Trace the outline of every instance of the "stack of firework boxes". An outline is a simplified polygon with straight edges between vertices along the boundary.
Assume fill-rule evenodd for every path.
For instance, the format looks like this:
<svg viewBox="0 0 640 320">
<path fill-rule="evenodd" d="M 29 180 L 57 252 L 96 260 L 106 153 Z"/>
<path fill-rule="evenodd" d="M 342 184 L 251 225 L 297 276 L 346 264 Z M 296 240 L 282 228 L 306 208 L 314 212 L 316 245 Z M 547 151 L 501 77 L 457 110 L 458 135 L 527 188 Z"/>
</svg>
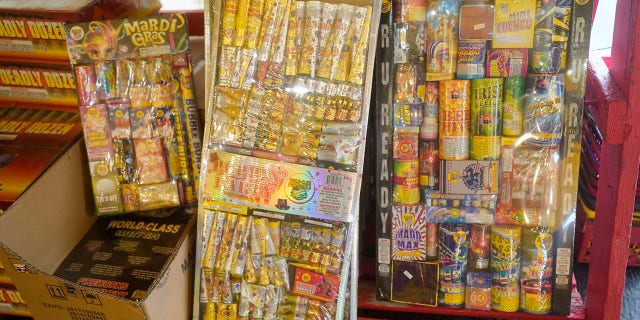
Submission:
<svg viewBox="0 0 640 320">
<path fill-rule="evenodd" d="M 378 42 L 376 82 L 377 210 L 377 291 L 379 299 L 433 306 L 541 314 L 569 314 L 570 308 L 574 228 L 582 112 L 592 4 L 588 1 L 546 0 L 509 1 L 407 0 L 393 2 L 382 15 Z"/>
<path fill-rule="evenodd" d="M 206 18 L 210 30 L 206 48 L 211 63 L 208 67 L 211 80 L 202 158 L 202 194 L 198 214 L 194 318 L 205 320 L 218 319 L 342 319 L 355 315 L 355 304 L 348 305 L 349 270 L 356 266 L 352 256 L 357 241 L 359 193 L 361 185 L 374 56 L 380 6 L 378 1 L 225 0 L 208 2 L 208 7 L 220 9 Z"/>
<path fill-rule="evenodd" d="M 70 69 L 62 21 L 66 19 L 77 21 L 90 18 L 93 10 L 88 1 L 76 1 L 73 6 L 55 12 L 37 9 L 43 6 L 35 3 L 17 10 L 12 3 L 0 3 L 0 79 L 0 214 L 11 207 L 25 191 L 47 168 L 59 156 L 79 138 L 82 128 L 75 98 L 75 83 Z M 14 296 L 19 295 L 11 282 L 3 281 L 0 285 L 0 313 L 29 314 L 23 301 L 16 304 Z M 7 274 L 2 268 L 0 273 Z"/>
<path fill-rule="evenodd" d="M 3 73 L 13 86 L 5 91 L 15 93 L 7 98 L 44 99 L 56 113 L 55 118 L 40 109 L 23 113 L 14 110 L 19 102 L 3 112 L 12 115 L 11 128 L 23 129 L 23 122 L 31 117 L 74 120 L 73 128 L 50 125 L 59 137 L 74 129 L 76 139 L 84 128 L 84 144 L 79 142 L 60 150 L 63 155 L 1 216 L 0 231 L 3 246 L 0 259 L 27 301 L 35 318 L 75 319 L 82 318 L 119 319 L 125 313 L 129 319 L 186 318 L 190 311 L 191 253 L 199 170 L 200 142 L 192 80 L 186 16 L 181 14 L 110 20 L 93 20 L 97 1 L 83 1 L 80 5 L 64 3 L 81 12 L 63 23 L 44 20 L 32 23 L 3 20 L 3 31 L 7 35 L 35 37 L 36 31 L 56 39 L 55 45 L 49 42 L 6 41 L 1 43 L 35 56 L 58 55 L 66 61 L 62 78 L 51 78 L 48 71 L 12 70 Z M 59 83 L 65 85 L 65 91 L 47 87 Z M 48 14 L 55 17 L 63 9 L 52 9 Z M 44 89 L 20 87 L 44 84 Z M 62 107 L 74 116 L 58 112 Z"/>
</svg>

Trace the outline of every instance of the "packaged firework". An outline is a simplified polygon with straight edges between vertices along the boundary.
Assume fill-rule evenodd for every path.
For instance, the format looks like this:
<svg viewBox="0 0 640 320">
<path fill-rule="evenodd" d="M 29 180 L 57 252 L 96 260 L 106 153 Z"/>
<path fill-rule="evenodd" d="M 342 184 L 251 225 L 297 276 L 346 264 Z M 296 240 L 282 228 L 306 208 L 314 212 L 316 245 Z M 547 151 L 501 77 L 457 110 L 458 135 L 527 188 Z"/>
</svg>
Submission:
<svg viewBox="0 0 640 320">
<path fill-rule="evenodd" d="M 134 19 L 95 21 L 65 25 L 68 46 L 77 85 L 78 96 L 90 164 L 97 214 L 105 215 L 175 206 L 196 201 L 199 172 L 200 142 L 188 51 L 187 23 L 186 17 L 180 14 Z"/>
<path fill-rule="evenodd" d="M 493 35 L 492 44 L 493 48 L 532 48 L 534 44 L 534 28 L 537 22 L 536 11 L 536 2 L 541 2 L 534 0 L 515 1 L 507 0 L 495 0 L 496 9 L 495 16 L 495 31 Z"/>
<path fill-rule="evenodd" d="M 209 211 L 250 216 L 247 245 L 234 248 L 220 244 L 216 252 L 225 252 L 244 267 L 232 262 L 230 270 L 219 270 L 242 278 L 252 286 L 251 292 L 262 294 L 255 286 L 265 287 L 265 306 L 235 300 L 242 312 L 237 317 L 299 319 L 305 318 L 343 319 L 350 256 L 363 169 L 374 52 L 368 48 L 375 43 L 380 4 L 378 0 L 337 2 L 327 1 L 271 0 L 224 0 L 215 8 L 219 14 L 210 16 L 207 50 L 211 59 L 208 63 L 211 74 L 205 133 L 203 141 L 201 216 L 204 220 Z M 407 166 L 399 166 L 398 187 L 410 189 L 401 196 L 406 201 L 419 202 L 418 173 L 418 129 L 421 118 L 424 85 L 408 76 L 420 77 L 415 69 L 408 68 L 406 86 L 399 94 L 407 99 L 399 104 L 397 122 L 412 133 L 397 139 L 395 152 L 398 158 L 407 160 Z M 199 318 L 205 313 L 210 300 L 204 299 L 193 313 Z M 202 259 L 207 250 L 200 246 L 198 268 L 206 268 L 208 261 Z M 422 46 L 416 45 L 409 55 L 419 55 Z M 425 28 L 412 28 L 417 40 Z M 228 262 L 227 257 L 217 256 L 210 259 Z M 268 286 L 276 286 L 284 294 L 280 295 Z M 262 313 L 251 312 L 261 306 Z"/>
<path fill-rule="evenodd" d="M 438 304 L 451 307 L 463 307 L 465 296 L 465 278 L 467 267 L 467 256 L 469 248 L 469 225 L 461 224 L 440 224 L 438 232 L 438 244 L 440 271 L 439 272 L 439 281 Z"/>
<path fill-rule="evenodd" d="M 525 145 L 513 146 L 505 145 L 502 149 L 502 168 L 500 180 L 500 192 L 498 205 L 496 213 L 496 222 L 504 224 L 513 224 L 531 226 L 540 225 L 555 227 L 556 223 L 557 197 L 558 161 L 560 151 L 558 147 L 532 146 Z"/>
<path fill-rule="evenodd" d="M 503 95 L 503 79 L 499 78 L 486 78 L 484 79 L 475 79 L 471 81 L 470 133 L 469 154 L 469 158 L 477 160 L 498 160 L 500 157 L 501 133 L 503 106 L 502 108 Z"/>
<path fill-rule="evenodd" d="M 572 218 L 575 205 L 575 182 L 571 178 L 578 154 L 561 151 L 580 142 L 575 134 L 583 105 L 584 83 L 577 86 L 576 74 L 584 75 L 583 61 L 589 50 L 581 48 L 582 35 L 569 32 L 588 20 L 590 4 L 567 0 L 478 1 L 454 0 L 399 0 L 387 2 L 382 13 L 379 34 L 382 38 L 376 50 L 376 147 L 378 152 L 376 165 L 377 229 L 376 295 L 378 299 L 429 305 L 430 292 L 438 292 L 440 305 L 473 309 L 540 314 L 568 312 L 566 306 L 557 306 L 570 300 L 570 267 L 558 266 L 552 251 L 566 259 L 573 248 Z M 436 287 L 415 273 L 428 271 L 424 265 L 436 259 L 440 262 Z M 447 237 L 456 234 L 460 240 L 465 230 L 467 245 L 447 245 Z M 451 256 L 463 253 L 464 257 L 454 264 Z M 435 235 L 440 243 L 436 249 L 432 244 Z M 424 293 L 425 297 L 417 297 L 418 288 Z"/>
<path fill-rule="evenodd" d="M 491 305 L 492 309 L 505 312 L 514 312 L 519 310 L 519 275 L 521 257 L 520 253 L 522 228 L 518 226 L 501 226 L 495 225 L 491 227 L 491 250 L 490 267 L 492 274 L 492 294 Z"/>
<path fill-rule="evenodd" d="M 448 193 L 440 193 L 435 190 L 425 190 L 423 196 L 427 214 L 426 218 L 429 223 L 462 223 L 493 224 L 497 201 L 497 195 L 452 194 Z"/>
<path fill-rule="evenodd" d="M 539 314 L 551 313 L 553 264 L 553 237 L 549 228 L 540 226 L 529 228 L 523 228 L 522 233 L 522 245 L 521 272 L 520 276 L 521 286 L 520 309 L 528 313 Z"/>
<path fill-rule="evenodd" d="M 202 317 L 206 319 L 208 310 L 224 308 L 229 317 L 273 318 L 297 315 L 304 318 L 320 314 L 326 319 L 332 319 L 336 313 L 337 298 L 340 292 L 340 275 L 345 265 L 345 256 L 347 248 L 345 223 L 310 218 L 260 210 L 237 212 L 214 211 L 206 210 L 202 228 L 205 239 L 202 244 L 202 269 L 199 280 L 202 285 L 199 302 L 203 309 Z M 232 305 L 237 305 L 237 309 L 229 310 Z"/>
<path fill-rule="evenodd" d="M 455 75 L 457 62 L 458 45 L 459 15 L 461 2 L 458 0 L 427 0 L 427 28 L 426 36 L 427 60 L 426 64 L 427 76 L 427 81 L 435 81 L 453 79 Z"/>
<path fill-rule="evenodd" d="M 392 245 L 393 260 L 406 260 L 425 261 L 427 253 L 427 236 L 426 219 L 424 206 L 415 205 L 413 206 L 394 206 L 392 229 L 393 238 Z"/>
</svg>

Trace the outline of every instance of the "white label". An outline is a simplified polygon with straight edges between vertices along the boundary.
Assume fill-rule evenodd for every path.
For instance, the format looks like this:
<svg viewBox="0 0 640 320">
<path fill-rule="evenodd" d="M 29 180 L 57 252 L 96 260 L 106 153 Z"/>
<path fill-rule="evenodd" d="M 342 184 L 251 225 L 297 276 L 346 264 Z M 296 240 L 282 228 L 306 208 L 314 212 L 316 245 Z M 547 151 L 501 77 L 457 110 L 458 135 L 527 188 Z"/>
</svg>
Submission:
<svg viewBox="0 0 640 320">
<path fill-rule="evenodd" d="M 567 276 L 570 274 L 570 270 L 572 255 L 572 250 L 568 248 L 558 248 L 557 250 L 556 273 L 556 275 L 563 275 Z"/>
<path fill-rule="evenodd" d="M 409 272 L 405 270 L 403 273 L 407 278 L 411 280 L 413 277 L 410 272 Z"/>
<path fill-rule="evenodd" d="M 485 27 L 485 23 L 480 23 L 482 24 L 478 24 L 474 25 L 474 30 L 478 30 L 485 29 L 486 25 Z"/>
<path fill-rule="evenodd" d="M 389 239 L 383 238 L 379 238 L 378 241 L 378 263 L 385 264 L 390 264 L 391 260 L 390 258 L 391 256 L 391 240 Z"/>
</svg>

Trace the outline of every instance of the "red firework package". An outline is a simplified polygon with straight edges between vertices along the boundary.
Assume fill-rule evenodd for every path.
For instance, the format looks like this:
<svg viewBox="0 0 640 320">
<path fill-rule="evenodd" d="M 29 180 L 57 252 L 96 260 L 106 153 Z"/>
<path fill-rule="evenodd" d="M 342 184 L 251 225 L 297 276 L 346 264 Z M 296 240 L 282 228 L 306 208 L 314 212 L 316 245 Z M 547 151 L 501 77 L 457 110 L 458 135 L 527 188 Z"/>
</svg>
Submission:
<svg viewBox="0 0 640 320">
<path fill-rule="evenodd" d="M 132 19 L 97 21 L 65 25 L 68 49 L 77 86 L 78 100 L 84 131 L 90 167 L 97 215 L 105 215 L 175 206 L 196 201 L 201 147 L 194 96 L 192 87 L 186 16 L 175 14 Z"/>
</svg>

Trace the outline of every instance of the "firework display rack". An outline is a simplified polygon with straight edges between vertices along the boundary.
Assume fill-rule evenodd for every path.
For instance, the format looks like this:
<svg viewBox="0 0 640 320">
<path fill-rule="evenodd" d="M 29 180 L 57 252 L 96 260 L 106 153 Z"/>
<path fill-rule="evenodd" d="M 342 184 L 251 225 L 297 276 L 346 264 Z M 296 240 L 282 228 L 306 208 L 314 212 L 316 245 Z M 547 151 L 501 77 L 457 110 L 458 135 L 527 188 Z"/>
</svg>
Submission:
<svg viewBox="0 0 640 320">
<path fill-rule="evenodd" d="M 376 145 L 378 156 L 376 164 L 376 275 L 375 296 L 379 300 L 421 305 L 426 312 L 507 317 L 528 317 L 532 314 L 565 317 L 581 312 L 572 307 L 579 298 L 575 293 L 572 279 L 577 188 L 589 38 L 593 3 L 582 1 L 529 1 L 521 2 L 399 1 L 392 4 L 381 19 L 376 68 Z"/>
</svg>

